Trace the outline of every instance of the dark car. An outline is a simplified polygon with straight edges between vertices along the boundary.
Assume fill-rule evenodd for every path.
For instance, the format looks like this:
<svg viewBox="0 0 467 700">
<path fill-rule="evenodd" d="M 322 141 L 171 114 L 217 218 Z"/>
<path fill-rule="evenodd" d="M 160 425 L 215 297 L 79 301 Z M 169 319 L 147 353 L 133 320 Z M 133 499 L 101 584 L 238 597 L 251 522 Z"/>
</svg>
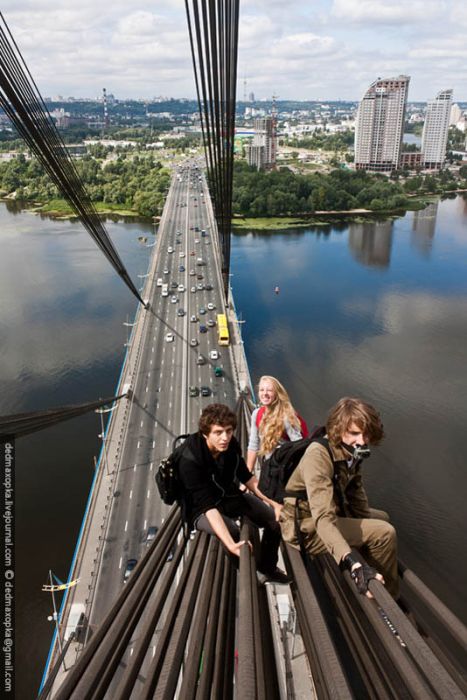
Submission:
<svg viewBox="0 0 467 700">
<path fill-rule="evenodd" d="M 207 327 L 205 325 L 201 324 L 199 327 L 200 334 L 201 333 L 206 333 L 207 331 Z"/>
<path fill-rule="evenodd" d="M 183 317 L 185 313 L 184 309 L 183 308 L 179 308 L 177 311 L 177 315 L 180 317 Z"/>
<path fill-rule="evenodd" d="M 178 287 L 178 283 L 176 281 L 172 281 L 170 286 L 172 287 L 170 288 L 176 289 Z"/>
<path fill-rule="evenodd" d="M 214 369 L 214 373 L 216 377 L 222 377 L 223 373 L 223 371 L 221 367 L 216 366 Z"/>
<path fill-rule="evenodd" d="M 186 271 L 185 270 L 185 267 L 182 265 L 179 266 L 179 271 L 182 272 Z"/>
<path fill-rule="evenodd" d="M 158 527 L 156 526 L 150 526 L 147 531 L 146 539 L 146 543 L 148 544 L 154 540 L 158 531 Z"/>
<path fill-rule="evenodd" d="M 205 397 L 210 396 L 211 394 L 211 390 L 210 388 L 206 386 L 202 386 L 201 389 L 201 395 Z"/>
<path fill-rule="evenodd" d="M 124 583 L 126 583 L 131 573 L 136 566 L 137 564 L 137 560 L 132 558 L 133 559 L 128 559 L 123 578 Z"/>
<path fill-rule="evenodd" d="M 211 284 L 207 284 L 206 283 L 205 288 L 207 291 L 211 291 L 213 290 L 213 286 Z"/>
</svg>

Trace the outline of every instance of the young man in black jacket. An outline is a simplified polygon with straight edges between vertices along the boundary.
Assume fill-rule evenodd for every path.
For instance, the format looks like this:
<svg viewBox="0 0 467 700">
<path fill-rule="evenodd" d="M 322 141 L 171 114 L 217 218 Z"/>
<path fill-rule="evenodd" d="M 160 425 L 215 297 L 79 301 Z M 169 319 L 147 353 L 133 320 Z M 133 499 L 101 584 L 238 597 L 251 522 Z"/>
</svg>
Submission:
<svg viewBox="0 0 467 700">
<path fill-rule="evenodd" d="M 235 521 L 240 516 L 247 516 L 256 526 L 264 528 L 258 566 L 262 579 L 286 584 L 289 580 L 285 574 L 277 568 L 278 550 L 281 535 L 278 520 L 282 506 L 268 498 L 258 489 L 258 480 L 251 474 L 242 456 L 239 444 L 233 435 L 236 425 L 236 416 L 227 406 L 220 404 L 211 404 L 204 409 L 199 420 L 199 432 L 190 435 L 185 442 L 178 466 L 179 477 L 183 488 L 182 513 L 189 526 L 216 536 L 231 555 L 238 556 L 245 541 L 239 541 L 240 531 Z M 241 492 L 238 481 L 244 484 L 250 493 Z"/>
</svg>

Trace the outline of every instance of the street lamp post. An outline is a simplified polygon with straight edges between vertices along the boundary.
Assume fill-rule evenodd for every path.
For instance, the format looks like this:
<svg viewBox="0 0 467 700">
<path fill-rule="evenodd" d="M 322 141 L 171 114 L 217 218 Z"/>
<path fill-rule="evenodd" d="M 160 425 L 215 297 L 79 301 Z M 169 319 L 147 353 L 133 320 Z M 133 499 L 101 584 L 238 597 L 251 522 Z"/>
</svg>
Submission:
<svg viewBox="0 0 467 700">
<path fill-rule="evenodd" d="M 107 476 L 110 475 L 108 463 L 108 458 L 107 453 L 105 432 L 104 427 L 103 414 L 112 412 L 116 407 L 116 406 L 109 408 L 103 408 L 95 409 L 95 413 L 100 414 L 101 432 L 98 437 L 102 439 L 102 443 Z"/>
<path fill-rule="evenodd" d="M 135 323 L 129 323 L 128 320 L 128 315 L 127 317 L 127 321 L 122 323 L 124 324 L 123 325 L 127 327 L 127 329 L 134 327 L 137 324 Z M 131 331 L 127 330 L 127 340 L 125 344 L 124 342 L 124 347 L 129 347 L 130 345 L 130 332 Z"/>
</svg>

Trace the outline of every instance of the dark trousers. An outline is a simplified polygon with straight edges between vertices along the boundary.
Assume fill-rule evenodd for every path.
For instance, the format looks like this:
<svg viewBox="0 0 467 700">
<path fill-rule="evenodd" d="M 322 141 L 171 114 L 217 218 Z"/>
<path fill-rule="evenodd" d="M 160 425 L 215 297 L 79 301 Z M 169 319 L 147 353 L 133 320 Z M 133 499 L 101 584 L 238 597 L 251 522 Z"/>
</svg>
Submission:
<svg viewBox="0 0 467 700">
<path fill-rule="evenodd" d="M 238 542 L 240 538 L 240 529 L 234 520 L 241 516 L 245 516 L 258 527 L 264 528 L 257 565 L 258 570 L 265 573 L 270 573 L 276 568 L 278 557 L 278 549 L 280 544 L 281 534 L 279 523 L 276 521 L 273 509 L 255 496 L 250 494 L 242 494 L 242 495 L 224 498 L 216 507 L 221 514 L 226 525 L 233 539 Z M 210 525 L 207 517 L 203 514 L 196 520 L 196 528 L 211 535 L 215 534 Z"/>
</svg>

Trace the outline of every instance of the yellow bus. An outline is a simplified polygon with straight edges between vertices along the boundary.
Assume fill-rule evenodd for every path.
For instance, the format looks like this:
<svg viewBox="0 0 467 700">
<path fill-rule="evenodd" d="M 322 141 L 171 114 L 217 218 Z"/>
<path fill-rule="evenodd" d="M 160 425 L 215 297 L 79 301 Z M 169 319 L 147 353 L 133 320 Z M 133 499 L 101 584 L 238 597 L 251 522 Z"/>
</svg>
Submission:
<svg viewBox="0 0 467 700">
<path fill-rule="evenodd" d="M 228 346 L 229 344 L 229 334 L 228 327 L 227 318 L 225 314 L 217 314 L 218 337 L 218 341 L 219 345 Z"/>
</svg>

